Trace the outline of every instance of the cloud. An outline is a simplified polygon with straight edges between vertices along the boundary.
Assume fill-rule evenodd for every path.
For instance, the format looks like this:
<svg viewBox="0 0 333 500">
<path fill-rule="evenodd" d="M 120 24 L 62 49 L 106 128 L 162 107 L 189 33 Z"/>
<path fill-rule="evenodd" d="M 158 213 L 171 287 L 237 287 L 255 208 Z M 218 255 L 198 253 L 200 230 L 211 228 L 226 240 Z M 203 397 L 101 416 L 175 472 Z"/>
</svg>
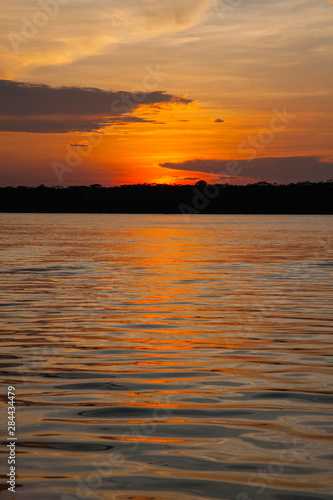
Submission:
<svg viewBox="0 0 333 500">
<path fill-rule="evenodd" d="M 176 163 L 162 163 L 158 165 L 161 167 L 185 171 L 207 173 L 223 177 L 228 174 L 228 166 L 232 166 L 230 170 L 234 174 L 230 177 L 235 180 L 243 179 L 257 181 L 284 182 L 321 181 L 333 178 L 333 162 L 316 156 L 294 157 L 256 158 L 250 162 L 246 160 L 211 160 L 197 159 Z"/>
<path fill-rule="evenodd" d="M 139 117 L 133 116 L 128 116 L 124 117 L 121 117 L 117 119 L 111 117 L 109 120 L 110 124 L 111 123 L 121 124 L 124 125 L 128 123 L 149 123 L 160 124 L 163 122 L 158 122 L 155 120 L 150 120 Z"/>
<path fill-rule="evenodd" d="M 90 146 L 88 144 L 80 143 L 71 143 L 70 146 L 75 147 L 81 147 L 85 148 Z"/>
<path fill-rule="evenodd" d="M 215 120 L 214 123 L 224 123 L 224 120 L 223 120 L 219 118 Z"/>
<path fill-rule="evenodd" d="M 215 3 L 215 0 L 162 0 L 156 1 L 152 2 L 147 2 L 147 7 L 143 9 L 143 19 L 148 33 L 174 32 L 185 29 L 198 22 L 203 13 L 211 6 Z"/>
<path fill-rule="evenodd" d="M 9 2 L 4 2 L 0 23 L 0 43 L 1 59 L 7 74 L 20 75 L 28 70 L 49 65 L 59 66 L 83 59 L 104 52 L 130 40 L 137 43 L 153 36 L 178 32 L 196 24 L 204 12 L 213 4 L 215 0 L 112 0 L 99 0 L 98 4 L 85 0 L 57 1 L 16 0 L 15 7 Z"/>
<path fill-rule="evenodd" d="M 0 132 L 19 132 L 43 134 L 62 134 L 70 132 L 83 131 L 96 131 L 107 126 L 103 124 L 100 124 L 98 120 L 93 119 L 67 118 L 63 117 L 57 119 L 55 116 L 53 119 L 27 118 L 14 117 L 14 118 L 0 118 Z"/>
<path fill-rule="evenodd" d="M 7 116 L 74 115 L 104 115 L 110 113 L 121 115 L 135 109 L 144 104 L 154 104 L 175 102 L 181 104 L 190 104 L 193 100 L 169 94 L 163 91 L 158 91 L 143 93 L 132 93 L 124 91 L 105 91 L 98 88 L 72 87 L 51 87 L 47 85 L 18 82 L 7 80 L 0 80 L 0 93 L 1 97 L 0 114 Z"/>
<path fill-rule="evenodd" d="M 121 121 L 125 122 L 138 123 L 156 123 L 156 121 L 154 120 L 148 120 L 140 117 L 130 116 L 132 117 L 127 117 L 121 118 Z"/>
<path fill-rule="evenodd" d="M 157 125 L 164 124 L 163 122 L 158 122 L 154 120 L 146 120 L 135 117 L 113 118 L 102 119 L 86 118 L 64 118 L 66 117 L 58 118 L 54 117 L 53 119 L 17 117 L 11 118 L 0 118 L 0 132 L 19 132 L 43 134 L 61 134 L 73 132 L 89 132 L 96 131 L 115 125 L 126 125 L 130 123 L 152 123 Z M 126 118 L 134 118 L 133 120 L 129 120 Z"/>
<path fill-rule="evenodd" d="M 159 123 L 154 120 L 148 120 L 143 118 L 127 115 L 142 105 L 156 105 L 164 103 L 187 105 L 194 101 L 190 99 L 169 94 L 164 91 L 158 91 L 143 93 L 132 93 L 124 91 L 115 92 L 102 90 L 98 88 L 64 87 L 57 88 L 39 84 L 32 84 L 7 80 L 0 80 L 0 131 L 42 133 L 64 133 L 73 131 L 92 130 L 100 129 L 112 124 L 147 123 Z"/>
</svg>

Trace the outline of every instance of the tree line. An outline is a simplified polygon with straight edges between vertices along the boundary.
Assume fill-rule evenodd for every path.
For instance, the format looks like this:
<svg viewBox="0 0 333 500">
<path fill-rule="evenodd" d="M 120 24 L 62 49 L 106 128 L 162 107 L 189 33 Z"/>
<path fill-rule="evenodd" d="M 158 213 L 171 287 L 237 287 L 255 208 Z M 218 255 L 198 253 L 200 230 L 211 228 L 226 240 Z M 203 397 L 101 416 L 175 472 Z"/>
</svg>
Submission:
<svg viewBox="0 0 333 500">
<path fill-rule="evenodd" d="M 105 187 L 98 184 L 87 186 L 73 186 L 67 187 L 55 186 L 49 187 L 42 185 L 35 187 L 20 186 L 16 187 L 0 187 L 0 212 L 50 213 L 126 213 L 189 214 L 333 214 L 333 181 L 312 183 L 308 182 L 284 184 L 273 184 L 262 182 L 246 185 L 208 184 L 204 181 L 199 181 L 194 185 L 142 184 Z"/>
</svg>

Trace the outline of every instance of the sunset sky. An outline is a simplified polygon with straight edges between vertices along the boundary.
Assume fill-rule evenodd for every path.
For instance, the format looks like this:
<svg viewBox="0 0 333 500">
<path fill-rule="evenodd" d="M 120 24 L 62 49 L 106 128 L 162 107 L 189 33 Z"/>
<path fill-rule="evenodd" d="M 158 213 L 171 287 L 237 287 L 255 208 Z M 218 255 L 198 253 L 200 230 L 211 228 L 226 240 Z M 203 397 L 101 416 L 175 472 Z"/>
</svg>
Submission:
<svg viewBox="0 0 333 500">
<path fill-rule="evenodd" d="M 194 183 L 199 179 L 245 183 L 261 180 L 272 182 L 317 181 L 333 178 L 332 128 L 333 48 L 333 2 L 327 0 L 79 0 L 19 0 L 2 2 L 0 8 L 0 185 L 77 185 L 99 183 L 107 186 L 129 183 Z"/>
</svg>

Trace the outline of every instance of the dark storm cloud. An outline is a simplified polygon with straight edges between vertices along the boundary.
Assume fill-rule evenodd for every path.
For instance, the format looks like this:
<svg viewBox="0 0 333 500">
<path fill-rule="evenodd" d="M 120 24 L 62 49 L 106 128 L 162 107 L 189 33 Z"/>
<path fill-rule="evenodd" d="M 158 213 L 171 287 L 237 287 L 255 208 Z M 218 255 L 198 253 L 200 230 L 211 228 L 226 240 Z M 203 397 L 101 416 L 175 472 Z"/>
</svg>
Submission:
<svg viewBox="0 0 333 500">
<path fill-rule="evenodd" d="M 222 175 L 232 174 L 232 179 L 251 179 L 255 181 L 260 180 L 274 182 L 287 182 L 316 181 L 327 180 L 333 177 L 333 161 L 325 161 L 321 158 L 313 156 L 305 157 L 258 158 L 251 161 L 243 160 L 210 160 L 196 159 L 187 161 L 180 163 L 160 163 L 161 167 L 178 170 L 207 173 Z"/>
<path fill-rule="evenodd" d="M 192 100 L 166 93 L 165 91 L 158 91 L 143 93 L 118 92 L 106 91 L 96 88 L 64 87 L 54 88 L 47 85 L 35 84 L 5 80 L 0 80 L 0 131 L 42 133 L 64 133 L 72 131 L 93 130 L 100 127 L 101 121 L 103 128 L 117 119 L 125 123 L 150 122 L 142 118 L 122 116 L 133 111 L 141 105 L 151 105 L 175 102 L 179 104 L 190 104 Z M 111 113 L 113 117 L 106 119 Z"/>
</svg>

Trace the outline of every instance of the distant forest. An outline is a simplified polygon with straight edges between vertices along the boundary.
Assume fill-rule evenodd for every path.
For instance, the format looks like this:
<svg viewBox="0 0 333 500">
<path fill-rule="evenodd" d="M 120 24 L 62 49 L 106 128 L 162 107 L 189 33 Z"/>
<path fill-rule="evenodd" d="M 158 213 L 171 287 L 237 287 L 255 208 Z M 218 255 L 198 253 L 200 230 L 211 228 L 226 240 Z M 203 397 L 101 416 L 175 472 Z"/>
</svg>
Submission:
<svg viewBox="0 0 333 500">
<path fill-rule="evenodd" d="M 37 187 L 6 187 L 0 188 L 0 212 L 50 213 L 120 213 L 197 214 L 333 214 L 333 180 L 325 182 L 314 183 L 306 182 L 280 185 L 263 182 L 243 186 L 223 184 L 208 184 L 204 181 L 200 181 L 193 185 L 142 184 L 105 187 L 99 185 L 62 187 L 58 186 L 48 187 L 41 185 Z"/>
</svg>

